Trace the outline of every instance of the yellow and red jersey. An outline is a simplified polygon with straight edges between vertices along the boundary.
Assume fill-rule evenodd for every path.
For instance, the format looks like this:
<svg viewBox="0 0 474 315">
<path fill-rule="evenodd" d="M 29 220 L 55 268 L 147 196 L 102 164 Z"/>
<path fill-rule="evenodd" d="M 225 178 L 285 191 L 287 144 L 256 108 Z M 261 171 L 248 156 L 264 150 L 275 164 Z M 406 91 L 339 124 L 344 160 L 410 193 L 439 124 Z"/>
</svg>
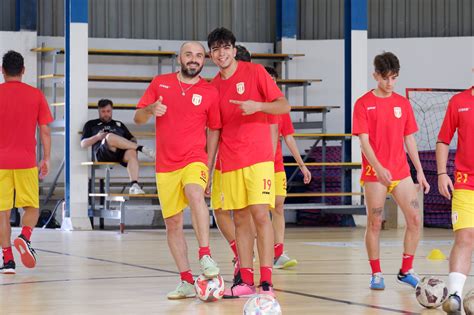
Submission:
<svg viewBox="0 0 474 315">
<path fill-rule="evenodd" d="M 383 98 L 375 96 L 373 91 L 369 91 L 357 100 L 354 108 L 353 119 L 353 135 L 368 134 L 371 147 L 372 147 L 378 160 L 384 168 L 388 169 L 391 173 L 393 181 L 400 180 L 409 176 L 410 172 L 405 150 L 404 145 L 404 137 L 414 133 L 418 130 L 412 107 L 408 100 L 399 94 L 394 93 L 389 97 Z M 373 167 L 368 161 L 364 155 L 362 155 L 362 171 L 361 180 L 366 182 L 377 181 L 376 173 Z"/>
<path fill-rule="evenodd" d="M 156 125 L 156 172 L 170 172 L 180 169 L 193 162 L 201 162 L 207 165 L 206 140 L 206 127 L 213 129 L 221 129 L 221 122 L 218 103 L 218 90 L 203 79 L 192 86 L 181 82 L 180 87 L 176 73 L 156 76 L 153 80 L 138 103 L 137 108 L 143 108 L 157 101 L 161 95 L 163 99 L 161 103 L 167 106 L 167 110 L 164 115 L 155 119 Z M 187 92 L 183 95 L 183 90 Z"/>
<path fill-rule="evenodd" d="M 456 189 L 463 189 L 474 190 L 474 98 L 471 88 L 452 97 L 448 105 L 445 117 L 438 136 L 438 140 L 449 145 L 456 131 L 458 132 L 458 141 L 455 162 L 455 181 L 454 185 Z"/>
<path fill-rule="evenodd" d="M 26 169 L 36 167 L 36 131 L 37 125 L 46 125 L 53 121 L 51 113 L 46 100 L 44 96 L 40 90 L 19 81 L 9 81 L 0 85 L 0 169 Z"/>
<path fill-rule="evenodd" d="M 250 115 L 243 115 L 238 105 L 228 102 L 232 100 L 266 102 L 271 102 L 283 96 L 276 84 L 268 74 L 262 65 L 245 62 L 239 62 L 236 72 L 229 78 L 224 81 L 218 73 L 211 83 L 218 89 L 220 96 L 219 104 L 222 122 L 222 128 L 219 149 L 220 165 L 223 173 L 247 167 L 261 162 L 274 161 L 270 129 L 269 125 L 276 123 L 276 116 L 260 112 Z"/>
</svg>

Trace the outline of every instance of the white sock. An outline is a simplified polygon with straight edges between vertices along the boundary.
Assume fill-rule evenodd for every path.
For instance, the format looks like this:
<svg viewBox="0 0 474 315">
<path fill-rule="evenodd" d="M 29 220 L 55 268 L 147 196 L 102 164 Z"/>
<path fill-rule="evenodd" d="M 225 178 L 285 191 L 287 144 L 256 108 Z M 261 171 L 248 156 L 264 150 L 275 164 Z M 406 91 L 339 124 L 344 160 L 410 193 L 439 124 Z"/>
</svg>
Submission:
<svg viewBox="0 0 474 315">
<path fill-rule="evenodd" d="M 457 272 L 451 272 L 449 273 L 448 282 L 448 294 L 450 295 L 455 293 L 460 297 L 462 298 L 462 293 L 463 289 L 467 276 L 461 273 Z"/>
</svg>

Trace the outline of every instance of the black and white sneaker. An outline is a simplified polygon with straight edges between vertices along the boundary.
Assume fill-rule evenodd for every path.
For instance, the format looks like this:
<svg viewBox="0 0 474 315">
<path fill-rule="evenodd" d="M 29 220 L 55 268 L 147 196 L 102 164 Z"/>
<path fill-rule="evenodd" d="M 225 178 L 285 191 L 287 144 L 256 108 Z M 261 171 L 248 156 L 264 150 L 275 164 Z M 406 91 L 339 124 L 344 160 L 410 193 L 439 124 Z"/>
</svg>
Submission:
<svg viewBox="0 0 474 315">
<path fill-rule="evenodd" d="M 1 272 L 4 274 L 16 274 L 16 269 L 15 271 L 16 266 L 15 262 L 12 260 L 9 261 L 4 263 L 2 267 L 0 267 Z"/>
<path fill-rule="evenodd" d="M 14 240 L 14 245 L 18 252 L 19 252 L 21 256 L 21 260 L 24 266 L 28 268 L 34 268 L 36 264 L 36 254 L 35 250 L 31 247 L 31 243 L 21 234 Z"/>
</svg>

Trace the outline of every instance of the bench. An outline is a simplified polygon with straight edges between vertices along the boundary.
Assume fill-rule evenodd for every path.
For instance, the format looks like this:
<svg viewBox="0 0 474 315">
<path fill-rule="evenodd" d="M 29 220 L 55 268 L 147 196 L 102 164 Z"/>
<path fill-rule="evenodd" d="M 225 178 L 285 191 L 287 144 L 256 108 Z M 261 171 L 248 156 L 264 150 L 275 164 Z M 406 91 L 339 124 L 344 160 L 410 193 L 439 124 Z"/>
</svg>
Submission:
<svg viewBox="0 0 474 315">
<path fill-rule="evenodd" d="M 105 201 L 103 205 L 97 209 L 91 209 L 89 216 L 119 220 L 120 222 L 119 227 L 120 233 L 124 233 L 125 230 L 126 202 L 131 199 L 137 199 L 158 200 L 158 194 L 150 194 L 134 195 L 118 193 L 90 193 L 89 197 L 95 198 L 99 197 L 104 199 Z M 287 203 L 283 206 L 285 210 L 320 210 L 324 213 L 339 214 L 364 215 L 366 214 L 364 205 L 330 205 L 319 203 Z M 348 196 L 361 195 L 361 193 L 347 192 L 335 192 L 333 193 L 288 193 L 287 198 L 298 197 L 321 197 Z M 133 210 L 156 211 L 161 211 L 161 208 L 159 204 L 153 204 L 151 205 L 134 206 Z M 209 206 L 209 200 L 207 200 L 208 208 Z"/>
</svg>

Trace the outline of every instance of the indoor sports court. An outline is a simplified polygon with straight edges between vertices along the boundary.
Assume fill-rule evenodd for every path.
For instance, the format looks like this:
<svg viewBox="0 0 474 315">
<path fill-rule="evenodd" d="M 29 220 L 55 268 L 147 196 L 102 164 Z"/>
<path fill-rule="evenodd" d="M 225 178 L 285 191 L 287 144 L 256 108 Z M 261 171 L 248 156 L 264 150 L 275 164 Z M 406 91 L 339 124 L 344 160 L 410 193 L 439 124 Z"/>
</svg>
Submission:
<svg viewBox="0 0 474 315">
<path fill-rule="evenodd" d="M 0 181 L 0 236 L 3 258 L 0 273 L 0 314 L 300 314 L 474 314 L 474 160 L 474 14 L 474 0 L 115 0 L 0 0 L 0 50 L 3 74 L 0 78 Z"/>
</svg>

